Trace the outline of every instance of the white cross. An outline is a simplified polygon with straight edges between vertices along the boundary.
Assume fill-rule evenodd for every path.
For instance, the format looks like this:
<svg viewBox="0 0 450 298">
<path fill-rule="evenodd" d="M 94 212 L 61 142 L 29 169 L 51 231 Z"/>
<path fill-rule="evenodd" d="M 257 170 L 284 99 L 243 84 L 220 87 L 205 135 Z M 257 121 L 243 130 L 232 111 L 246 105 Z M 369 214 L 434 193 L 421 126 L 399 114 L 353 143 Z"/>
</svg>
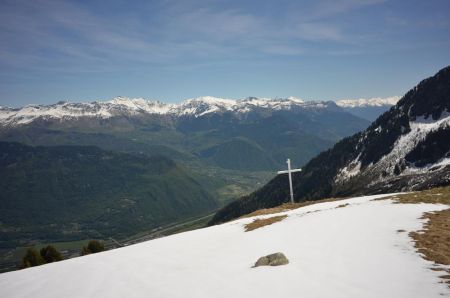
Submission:
<svg viewBox="0 0 450 298">
<path fill-rule="evenodd" d="M 290 195 L 291 203 L 294 203 L 294 199 L 292 181 L 292 177 L 291 173 L 298 172 L 302 171 L 302 169 L 291 169 L 291 164 L 290 159 L 287 159 L 288 170 L 286 171 L 278 171 L 277 174 L 288 174 L 289 179 Z"/>
</svg>

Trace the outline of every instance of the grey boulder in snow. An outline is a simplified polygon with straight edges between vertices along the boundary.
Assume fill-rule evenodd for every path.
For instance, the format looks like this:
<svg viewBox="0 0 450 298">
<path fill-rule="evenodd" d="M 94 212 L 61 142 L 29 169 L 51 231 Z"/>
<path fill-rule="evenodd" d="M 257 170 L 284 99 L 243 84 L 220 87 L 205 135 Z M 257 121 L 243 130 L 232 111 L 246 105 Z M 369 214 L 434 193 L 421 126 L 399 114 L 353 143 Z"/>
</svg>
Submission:
<svg viewBox="0 0 450 298">
<path fill-rule="evenodd" d="M 290 262 L 289 261 L 283 253 L 280 252 L 272 254 L 266 256 L 260 257 L 255 264 L 254 267 L 265 266 L 273 266 L 286 265 Z"/>
</svg>

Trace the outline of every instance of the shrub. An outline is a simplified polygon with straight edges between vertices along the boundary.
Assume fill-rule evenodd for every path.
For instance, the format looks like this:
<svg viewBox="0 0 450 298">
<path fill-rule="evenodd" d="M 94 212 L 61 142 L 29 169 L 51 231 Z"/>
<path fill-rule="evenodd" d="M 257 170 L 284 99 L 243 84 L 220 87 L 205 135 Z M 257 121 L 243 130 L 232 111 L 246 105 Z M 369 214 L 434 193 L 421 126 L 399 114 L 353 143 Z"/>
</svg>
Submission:
<svg viewBox="0 0 450 298">
<path fill-rule="evenodd" d="M 81 253 L 81 255 L 86 255 L 94 253 L 97 253 L 105 250 L 104 245 L 102 242 L 96 240 L 92 240 L 88 243 L 87 247 L 83 247 Z"/>
<path fill-rule="evenodd" d="M 26 268 L 41 265 L 45 263 L 45 261 L 35 248 L 28 248 L 26 252 L 24 257 L 22 259 L 22 266 L 21 264 L 20 268 Z"/>
<path fill-rule="evenodd" d="M 63 258 L 59 252 L 53 246 L 49 245 L 48 246 L 43 248 L 40 250 L 40 254 L 47 264 L 48 263 L 54 262 L 58 261 L 61 261 Z"/>
</svg>

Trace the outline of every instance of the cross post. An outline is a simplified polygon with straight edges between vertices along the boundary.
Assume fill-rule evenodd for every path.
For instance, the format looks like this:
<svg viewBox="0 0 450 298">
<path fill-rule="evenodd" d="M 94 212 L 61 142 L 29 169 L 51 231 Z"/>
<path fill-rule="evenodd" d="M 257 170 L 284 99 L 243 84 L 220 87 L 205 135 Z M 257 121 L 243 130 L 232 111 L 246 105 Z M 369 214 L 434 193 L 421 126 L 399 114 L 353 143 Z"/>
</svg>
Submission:
<svg viewBox="0 0 450 298">
<path fill-rule="evenodd" d="M 288 170 L 286 171 L 278 171 L 277 174 L 286 174 L 287 172 L 289 180 L 290 196 L 291 203 L 294 203 L 294 198 L 292 180 L 292 173 L 303 171 L 300 169 L 291 169 L 291 162 L 289 158 L 287 160 Z"/>
</svg>

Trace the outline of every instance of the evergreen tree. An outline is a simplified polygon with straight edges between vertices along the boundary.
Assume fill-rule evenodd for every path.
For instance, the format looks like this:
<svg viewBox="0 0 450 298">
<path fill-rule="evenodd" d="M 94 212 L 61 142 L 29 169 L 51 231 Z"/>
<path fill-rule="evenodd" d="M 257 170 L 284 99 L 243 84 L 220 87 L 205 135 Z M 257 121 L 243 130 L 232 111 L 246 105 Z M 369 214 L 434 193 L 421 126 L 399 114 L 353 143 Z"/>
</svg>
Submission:
<svg viewBox="0 0 450 298">
<path fill-rule="evenodd" d="M 97 253 L 105 250 L 104 245 L 102 242 L 95 240 L 91 240 L 88 244 L 88 246 L 82 248 L 81 255 L 87 255 L 93 253 Z"/>
<path fill-rule="evenodd" d="M 48 246 L 43 248 L 40 250 L 40 254 L 47 264 L 48 263 L 54 262 L 58 261 L 61 261 L 63 258 L 59 252 L 53 246 L 49 245 Z"/>
<path fill-rule="evenodd" d="M 25 255 L 22 259 L 22 263 L 21 268 L 25 268 L 42 265 L 43 263 L 44 265 L 45 261 L 35 248 L 28 248 Z"/>
</svg>

